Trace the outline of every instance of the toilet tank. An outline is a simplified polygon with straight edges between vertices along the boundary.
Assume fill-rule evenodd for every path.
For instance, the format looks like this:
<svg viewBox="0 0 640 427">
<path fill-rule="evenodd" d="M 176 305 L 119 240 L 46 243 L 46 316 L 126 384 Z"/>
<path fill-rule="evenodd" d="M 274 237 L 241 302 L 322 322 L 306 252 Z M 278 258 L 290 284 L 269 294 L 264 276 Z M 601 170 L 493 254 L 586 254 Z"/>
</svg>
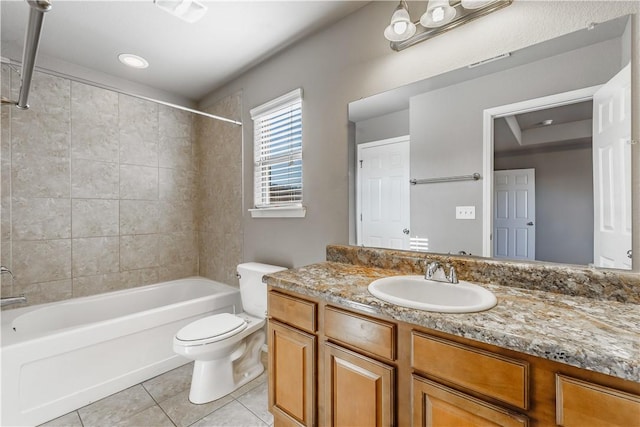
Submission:
<svg viewBox="0 0 640 427">
<path fill-rule="evenodd" d="M 240 289 L 243 308 L 246 313 L 261 318 L 266 317 L 267 305 L 267 296 L 266 285 L 261 281 L 264 275 L 288 269 L 283 267 L 253 262 L 238 264 L 237 271 L 239 278 Z"/>
</svg>

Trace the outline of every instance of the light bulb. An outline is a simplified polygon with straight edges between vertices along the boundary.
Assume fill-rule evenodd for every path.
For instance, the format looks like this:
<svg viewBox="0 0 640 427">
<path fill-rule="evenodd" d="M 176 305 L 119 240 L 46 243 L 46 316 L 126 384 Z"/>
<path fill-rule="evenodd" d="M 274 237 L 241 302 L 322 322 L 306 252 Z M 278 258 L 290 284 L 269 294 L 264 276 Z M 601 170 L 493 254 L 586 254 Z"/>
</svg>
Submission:
<svg viewBox="0 0 640 427">
<path fill-rule="evenodd" d="M 401 21 L 393 24 L 393 29 L 396 34 L 403 34 L 407 29 L 408 25 L 405 21 Z"/>
<path fill-rule="evenodd" d="M 444 18 L 445 12 L 443 7 L 438 7 L 432 10 L 432 19 L 434 23 L 440 22 L 445 19 Z"/>
</svg>

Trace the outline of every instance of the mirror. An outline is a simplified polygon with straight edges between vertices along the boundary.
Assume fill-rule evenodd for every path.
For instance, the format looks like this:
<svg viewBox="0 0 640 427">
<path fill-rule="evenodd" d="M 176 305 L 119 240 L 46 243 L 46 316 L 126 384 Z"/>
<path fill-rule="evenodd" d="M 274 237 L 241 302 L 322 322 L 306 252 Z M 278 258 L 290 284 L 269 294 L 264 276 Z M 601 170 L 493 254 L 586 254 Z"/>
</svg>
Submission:
<svg viewBox="0 0 640 427">
<path fill-rule="evenodd" d="M 630 104 L 628 99 L 606 99 L 607 83 L 630 76 L 630 18 L 625 16 L 499 57 L 350 103 L 348 119 L 355 124 L 354 141 L 356 145 L 356 244 L 434 252 L 589 265 L 631 269 L 631 124 L 629 119 L 612 139 L 616 146 L 593 150 L 603 122 L 592 113 L 603 112 L 609 117 L 608 105 Z M 518 187 L 526 180 L 534 187 Z M 417 185 L 406 185 L 409 180 L 417 180 Z M 608 237 L 613 227 L 616 237 Z M 620 112 L 611 110 L 612 117 Z"/>
</svg>

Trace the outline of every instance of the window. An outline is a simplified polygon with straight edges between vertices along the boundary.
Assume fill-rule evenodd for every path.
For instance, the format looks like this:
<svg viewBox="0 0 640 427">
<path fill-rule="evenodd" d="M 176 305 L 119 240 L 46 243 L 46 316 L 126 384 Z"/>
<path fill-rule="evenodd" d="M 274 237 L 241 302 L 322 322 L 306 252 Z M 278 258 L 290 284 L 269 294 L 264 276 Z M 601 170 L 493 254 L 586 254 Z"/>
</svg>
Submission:
<svg viewBox="0 0 640 427">
<path fill-rule="evenodd" d="M 255 108 L 250 111 L 254 126 L 254 201 L 255 209 L 250 210 L 253 217 L 301 217 L 305 215 L 305 209 L 302 205 L 303 188 L 302 159 L 302 89 L 297 89 L 274 100 Z"/>
</svg>

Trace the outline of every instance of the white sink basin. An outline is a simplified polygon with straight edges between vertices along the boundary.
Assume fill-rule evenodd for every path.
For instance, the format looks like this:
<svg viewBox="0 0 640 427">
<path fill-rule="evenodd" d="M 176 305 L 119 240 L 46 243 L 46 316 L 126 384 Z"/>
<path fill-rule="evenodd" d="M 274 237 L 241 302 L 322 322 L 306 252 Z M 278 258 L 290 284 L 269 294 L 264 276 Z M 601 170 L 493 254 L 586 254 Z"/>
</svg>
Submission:
<svg viewBox="0 0 640 427">
<path fill-rule="evenodd" d="M 466 313 L 482 311 L 494 307 L 497 302 L 495 295 L 487 289 L 469 282 L 461 281 L 457 284 L 428 280 L 421 276 L 393 276 L 376 280 L 368 286 L 369 292 L 380 299 L 397 305 L 427 311 L 453 313 Z"/>
</svg>

